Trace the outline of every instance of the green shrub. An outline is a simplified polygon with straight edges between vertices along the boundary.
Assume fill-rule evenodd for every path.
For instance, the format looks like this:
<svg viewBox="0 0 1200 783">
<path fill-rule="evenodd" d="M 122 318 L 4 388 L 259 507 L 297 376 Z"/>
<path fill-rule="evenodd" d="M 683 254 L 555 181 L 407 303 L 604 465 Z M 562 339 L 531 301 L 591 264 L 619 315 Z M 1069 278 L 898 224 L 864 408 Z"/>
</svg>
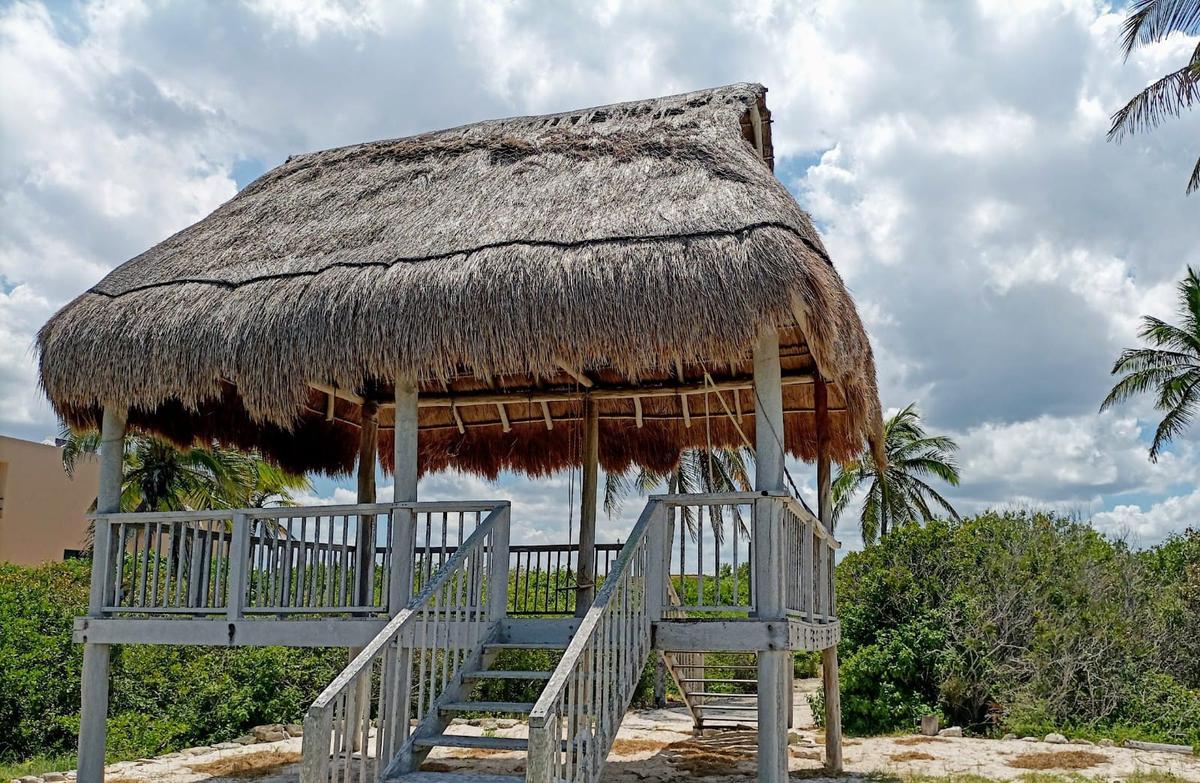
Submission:
<svg viewBox="0 0 1200 783">
<path fill-rule="evenodd" d="M 256 724 L 299 721 L 308 705 L 345 665 L 348 655 L 341 649 L 215 648 L 129 645 L 112 648 L 108 752 L 110 759 L 137 757 L 229 739 Z M 44 755 L 70 755 L 75 747 L 78 728 L 82 647 L 71 642 L 72 618 L 86 613 L 90 564 L 77 560 L 31 568 L 0 565 L 0 763 Z"/>
<path fill-rule="evenodd" d="M 989 512 L 960 522 L 944 520 L 898 529 L 875 546 L 846 556 L 836 574 L 843 633 L 840 649 L 843 719 L 848 731 L 862 733 L 910 730 L 921 713 L 939 712 L 946 720 L 985 732 L 1013 731 L 1034 734 L 1070 728 L 1076 733 L 1187 743 L 1200 742 L 1200 694 L 1195 689 L 1200 631 L 1200 533 L 1192 531 L 1145 552 L 1132 552 L 1121 542 L 1108 541 L 1087 524 L 1050 514 Z"/>
</svg>

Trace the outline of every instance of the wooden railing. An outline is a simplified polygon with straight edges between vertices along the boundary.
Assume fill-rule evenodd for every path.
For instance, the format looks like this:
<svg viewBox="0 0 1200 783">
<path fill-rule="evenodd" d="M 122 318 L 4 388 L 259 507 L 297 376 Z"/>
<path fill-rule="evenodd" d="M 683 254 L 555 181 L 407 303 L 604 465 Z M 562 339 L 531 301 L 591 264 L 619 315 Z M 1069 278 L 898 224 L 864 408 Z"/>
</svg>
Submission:
<svg viewBox="0 0 1200 783">
<path fill-rule="evenodd" d="M 529 716 L 529 753 L 526 778 L 527 782 L 596 781 L 634 691 L 650 651 L 652 623 L 662 617 L 666 528 L 663 504 L 651 499 L 643 511 L 607 580 L 603 584 Z"/>
<path fill-rule="evenodd" d="M 305 717 L 300 783 L 380 780 L 411 736 L 414 718 L 419 722 L 436 713 L 439 698 L 465 668 L 478 665 L 477 658 L 495 623 L 504 616 L 505 591 L 490 588 L 507 583 L 509 510 L 508 504 L 496 505 L 446 561 L 424 580 L 420 593 L 400 611 L 313 703 Z"/>
<path fill-rule="evenodd" d="M 213 511 L 130 513 L 95 515 L 91 616 L 126 614 L 206 616 L 220 614 L 236 620 L 246 615 L 378 614 L 399 609 L 395 596 L 412 592 L 390 580 L 396 556 L 411 560 L 416 552 L 442 552 L 423 559 L 424 569 L 415 569 L 413 579 L 417 588 L 448 559 L 446 542 L 461 543 L 495 503 L 368 504 Z"/>
<path fill-rule="evenodd" d="M 577 567 L 579 544 L 512 544 L 510 548 L 510 576 L 508 616 L 570 616 L 574 614 Z M 453 546 L 445 547 L 418 547 L 415 556 L 418 575 L 434 571 L 456 550 Z M 607 576 L 622 547 L 620 543 L 595 545 L 593 567 L 596 580 L 600 583 Z"/>
<path fill-rule="evenodd" d="M 836 621 L 834 597 L 834 576 L 835 554 L 840 545 L 814 515 L 792 498 L 780 498 L 785 549 L 785 578 L 784 583 L 786 611 L 789 616 L 815 624 L 828 624 Z"/>
</svg>

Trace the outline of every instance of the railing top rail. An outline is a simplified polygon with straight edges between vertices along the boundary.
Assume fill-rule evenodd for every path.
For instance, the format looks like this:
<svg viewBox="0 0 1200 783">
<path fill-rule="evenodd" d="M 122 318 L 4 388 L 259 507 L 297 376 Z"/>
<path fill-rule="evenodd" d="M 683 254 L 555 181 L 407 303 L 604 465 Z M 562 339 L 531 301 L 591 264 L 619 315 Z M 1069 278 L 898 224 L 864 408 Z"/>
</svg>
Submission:
<svg viewBox="0 0 1200 783">
<path fill-rule="evenodd" d="M 262 508 L 214 509 L 171 511 L 94 513 L 86 515 L 89 520 L 116 522 L 181 521 L 220 519 L 229 519 L 236 515 L 243 515 L 249 518 L 258 518 L 342 515 L 353 514 L 386 514 L 398 509 L 410 509 L 415 511 L 454 512 L 491 511 L 499 507 L 511 505 L 509 501 L 497 500 L 480 501 L 424 501 L 397 503 L 351 504 L 295 506 L 277 506 Z"/>
<path fill-rule="evenodd" d="M 825 527 L 818 518 L 794 498 L 787 496 L 784 500 L 784 504 L 790 512 L 804 520 L 813 523 L 815 535 L 824 541 L 826 545 L 834 549 L 840 548 L 841 544 Z"/>
<path fill-rule="evenodd" d="M 310 710 L 324 710 L 335 700 L 342 690 L 366 668 L 402 627 L 414 617 L 422 604 L 428 601 L 434 592 L 442 588 L 469 553 L 474 546 L 497 527 L 504 514 L 507 504 L 494 508 L 462 545 L 442 566 L 434 576 L 422 588 L 406 608 L 396 614 L 333 681 L 328 685 L 311 705 Z"/>
<path fill-rule="evenodd" d="M 573 670 L 583 654 L 591 636 L 618 587 L 621 578 L 629 567 L 638 545 L 646 535 L 651 520 L 660 502 L 657 498 L 651 497 L 631 532 L 612 570 L 595 596 L 594 602 L 583 619 L 529 715 L 529 727 L 534 728 L 544 727 L 551 711 L 555 708 Z"/>
</svg>

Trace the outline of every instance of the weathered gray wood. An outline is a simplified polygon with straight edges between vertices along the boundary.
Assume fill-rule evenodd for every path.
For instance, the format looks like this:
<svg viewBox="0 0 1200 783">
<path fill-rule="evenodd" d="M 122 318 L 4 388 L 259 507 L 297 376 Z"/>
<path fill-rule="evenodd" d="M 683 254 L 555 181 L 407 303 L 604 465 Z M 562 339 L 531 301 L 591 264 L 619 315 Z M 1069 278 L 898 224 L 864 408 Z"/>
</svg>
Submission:
<svg viewBox="0 0 1200 783">
<path fill-rule="evenodd" d="M 663 618 L 666 585 L 668 581 L 667 544 L 668 527 L 667 508 L 664 504 L 657 504 L 647 531 L 647 567 L 646 571 L 647 613 L 651 622 L 657 622 Z"/>
<path fill-rule="evenodd" d="M 493 535 L 491 550 L 486 557 L 490 558 L 488 593 L 488 616 L 494 622 L 499 622 L 506 617 L 509 585 L 509 564 L 510 506 L 506 505 L 503 508 L 503 521 L 496 529 Z"/>
<path fill-rule="evenodd" d="M 585 396 L 583 401 L 584 409 L 583 456 L 579 536 L 579 552 L 577 568 L 576 617 L 583 617 L 591 605 L 595 595 L 594 559 L 598 473 L 598 402 L 590 396 Z"/>
<path fill-rule="evenodd" d="M 418 465 L 418 426 L 417 411 L 418 401 L 417 386 L 414 379 L 401 375 L 395 379 L 394 474 L 394 501 L 398 503 L 416 501 L 417 497 Z"/>
<path fill-rule="evenodd" d="M 234 513 L 230 542 L 227 593 L 226 618 L 229 623 L 236 623 L 242 619 L 247 588 L 247 567 L 250 554 L 249 549 L 249 521 L 243 513 Z"/>
<path fill-rule="evenodd" d="M 774 330 L 765 330 L 759 337 L 754 350 L 754 372 L 756 451 L 755 490 L 784 491 L 784 466 L 785 442 L 778 335 Z M 758 782 L 763 783 L 786 783 L 788 759 L 786 717 L 788 695 L 792 673 L 791 653 L 785 648 L 758 652 L 759 696 L 757 706 L 759 747 L 757 757 Z M 782 506 L 771 498 L 761 498 L 754 503 L 755 603 L 757 617 L 764 620 L 776 620 L 785 618 L 785 560 L 786 544 L 783 538 Z"/>
<path fill-rule="evenodd" d="M 107 645 L 88 638 L 84 648 L 81 681 L 81 709 L 78 754 L 78 783 L 102 783 L 104 775 L 110 653 Z M 97 512 L 105 514 L 119 511 L 123 480 L 124 440 L 128 410 L 110 404 L 105 406 L 102 415 Z M 100 616 L 103 607 L 112 603 L 115 596 L 115 577 L 112 568 L 119 554 L 107 519 L 94 522 L 93 561 L 89 599 L 89 616 Z"/>
<path fill-rule="evenodd" d="M 528 746 L 528 740 L 517 738 L 438 734 L 432 736 L 416 738 L 414 744 L 422 748 L 448 747 L 485 749 L 489 750 L 522 751 L 526 750 Z"/>
<path fill-rule="evenodd" d="M 831 536 L 833 527 L 833 503 L 831 487 L 830 428 L 827 386 L 819 372 L 814 382 L 814 401 L 817 441 L 817 484 L 820 527 Z M 822 651 L 822 674 L 825 699 L 825 722 L 826 766 L 832 774 L 841 774 L 843 767 L 840 691 L 837 650 L 835 645 Z M 832 592 L 834 559 L 831 551 L 822 546 L 822 555 L 829 554 L 822 564 L 826 582 L 820 586 L 824 613 L 831 616 L 835 614 Z"/>
<path fill-rule="evenodd" d="M 774 649 L 786 649 L 789 644 L 789 626 L 787 620 L 736 619 L 726 620 L 664 620 L 654 623 L 653 644 L 654 649 L 676 652 L 703 652 L 766 651 Z"/>
</svg>

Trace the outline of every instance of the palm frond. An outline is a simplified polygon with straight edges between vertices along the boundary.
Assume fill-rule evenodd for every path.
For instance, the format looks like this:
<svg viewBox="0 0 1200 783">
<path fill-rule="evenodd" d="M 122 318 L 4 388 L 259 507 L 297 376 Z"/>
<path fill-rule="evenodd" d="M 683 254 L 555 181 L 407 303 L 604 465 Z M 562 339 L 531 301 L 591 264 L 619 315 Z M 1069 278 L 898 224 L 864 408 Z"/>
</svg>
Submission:
<svg viewBox="0 0 1200 783">
<path fill-rule="evenodd" d="M 1200 4 L 1192 0 L 1137 0 L 1133 5 L 1122 27 L 1121 46 L 1126 59 L 1138 45 L 1162 40 L 1171 33 L 1176 31 L 1192 35 L 1200 30 Z"/>
<path fill-rule="evenodd" d="M 1150 458 L 1152 462 L 1156 462 L 1162 450 L 1172 439 L 1190 426 L 1200 405 L 1200 381 L 1195 381 L 1180 394 L 1178 404 L 1168 411 L 1157 428 L 1150 450 Z"/>
<path fill-rule="evenodd" d="M 1200 99 L 1200 66 L 1190 63 L 1154 82 L 1137 94 L 1124 106 L 1112 115 L 1107 138 L 1118 142 L 1131 135 L 1153 129 L 1167 119 L 1180 116 L 1184 110 L 1189 108 Z"/>
</svg>

